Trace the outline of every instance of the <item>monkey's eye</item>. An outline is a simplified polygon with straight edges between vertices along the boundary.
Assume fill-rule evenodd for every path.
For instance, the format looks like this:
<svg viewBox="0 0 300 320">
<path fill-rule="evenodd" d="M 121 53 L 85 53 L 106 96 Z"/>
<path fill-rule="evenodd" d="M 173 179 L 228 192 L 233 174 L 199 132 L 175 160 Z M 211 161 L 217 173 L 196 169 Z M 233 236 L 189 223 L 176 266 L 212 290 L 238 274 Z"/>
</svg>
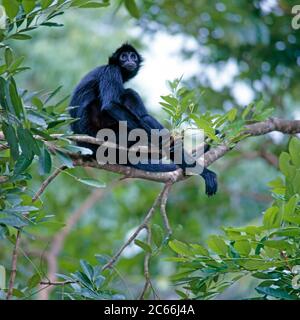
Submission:
<svg viewBox="0 0 300 320">
<path fill-rule="evenodd" d="M 127 54 L 126 53 L 122 53 L 120 56 L 120 60 L 122 61 L 126 61 L 127 59 Z"/>
<path fill-rule="evenodd" d="M 138 59 L 137 55 L 135 53 L 131 53 L 131 55 L 130 56 L 133 61 L 137 61 Z"/>
</svg>

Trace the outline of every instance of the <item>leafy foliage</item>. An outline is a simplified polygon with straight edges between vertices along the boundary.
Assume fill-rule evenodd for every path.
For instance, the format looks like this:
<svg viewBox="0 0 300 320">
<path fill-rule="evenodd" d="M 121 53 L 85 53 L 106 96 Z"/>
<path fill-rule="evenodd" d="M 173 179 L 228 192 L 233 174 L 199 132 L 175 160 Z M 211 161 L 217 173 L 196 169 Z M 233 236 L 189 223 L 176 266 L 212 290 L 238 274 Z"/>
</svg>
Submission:
<svg viewBox="0 0 300 320">
<path fill-rule="evenodd" d="M 223 114 L 214 113 L 209 111 L 203 112 L 199 112 L 201 104 L 197 90 L 191 90 L 181 84 L 181 78 L 168 82 L 168 85 L 171 92 L 168 96 L 161 96 L 163 102 L 160 102 L 164 110 L 168 115 L 168 121 L 175 136 L 179 134 L 186 126 L 191 127 L 195 127 L 204 131 L 205 135 L 209 138 L 212 143 L 218 144 L 222 142 L 227 144 L 233 146 L 247 136 L 243 132 L 245 125 L 251 123 L 268 119 L 272 114 L 274 109 L 266 106 L 263 100 L 261 100 L 256 103 L 252 103 L 243 109 L 236 108 L 232 108 L 227 112 Z"/>
<path fill-rule="evenodd" d="M 73 300 L 87 299 L 92 300 L 117 300 L 124 299 L 123 295 L 119 294 L 114 290 L 109 289 L 108 286 L 111 280 L 112 275 L 111 271 L 105 275 L 101 271 L 102 266 L 103 265 L 99 264 L 94 267 L 90 265 L 87 261 L 81 260 L 80 263 L 82 271 L 77 271 L 69 276 L 63 275 L 58 276 L 63 279 L 68 283 L 70 283 L 72 290 L 70 293 L 65 292 L 65 295 L 69 298 Z"/>
<path fill-rule="evenodd" d="M 256 290 L 260 297 L 266 299 L 274 298 L 288 300 L 299 299 L 300 295 L 299 277 L 300 251 L 299 243 L 300 237 L 300 186 L 299 181 L 300 165 L 300 142 L 299 138 L 292 138 L 289 145 L 289 153 L 282 153 L 280 157 L 280 168 L 284 178 L 279 178 L 269 183 L 274 201 L 272 205 L 264 212 L 262 224 L 258 225 L 250 225 L 243 227 L 223 227 L 224 235 L 211 235 L 207 240 L 208 250 L 199 244 L 186 244 L 177 240 L 172 240 L 169 245 L 179 256 L 170 259 L 179 263 L 181 268 L 181 272 L 173 276 L 173 280 L 188 292 L 178 291 L 182 297 L 191 297 L 197 299 L 210 299 L 221 293 L 240 279 L 248 275 L 259 280 Z"/>
</svg>

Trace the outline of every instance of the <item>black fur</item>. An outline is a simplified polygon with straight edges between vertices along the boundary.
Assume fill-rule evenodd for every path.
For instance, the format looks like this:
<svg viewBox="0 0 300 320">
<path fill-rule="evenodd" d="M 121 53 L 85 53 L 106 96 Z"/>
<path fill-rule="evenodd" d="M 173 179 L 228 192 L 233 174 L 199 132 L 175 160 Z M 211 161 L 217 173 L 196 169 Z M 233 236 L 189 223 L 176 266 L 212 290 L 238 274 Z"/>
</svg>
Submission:
<svg viewBox="0 0 300 320">
<path fill-rule="evenodd" d="M 109 60 L 107 65 L 98 67 L 87 74 L 80 82 L 73 93 L 70 105 L 71 106 L 70 113 L 73 118 L 79 119 L 71 125 L 72 130 L 77 134 L 86 134 L 94 137 L 100 129 L 109 128 L 118 133 L 118 121 L 127 121 L 128 131 L 132 129 L 139 128 L 145 129 L 150 137 L 150 130 L 164 128 L 156 119 L 149 115 L 138 93 L 131 89 L 125 89 L 123 84 L 135 76 L 138 72 L 141 65 L 142 59 L 141 55 L 130 44 L 124 44 L 113 53 Z M 156 172 L 167 172 L 177 170 L 176 164 L 159 164 L 146 164 L 128 165 L 142 170 Z M 217 190 L 217 182 L 215 173 L 205 168 L 201 175 L 204 179 L 206 183 L 206 192 L 209 196 L 215 194 Z M 137 64 L 135 70 L 128 70 L 121 67 L 119 58 L 122 52 L 134 52 L 138 58 Z M 98 146 L 82 143 L 80 145 L 91 149 L 95 156 Z M 184 169 L 189 166 L 184 162 L 180 167 Z M 171 160 L 173 155 L 171 152 Z"/>
</svg>

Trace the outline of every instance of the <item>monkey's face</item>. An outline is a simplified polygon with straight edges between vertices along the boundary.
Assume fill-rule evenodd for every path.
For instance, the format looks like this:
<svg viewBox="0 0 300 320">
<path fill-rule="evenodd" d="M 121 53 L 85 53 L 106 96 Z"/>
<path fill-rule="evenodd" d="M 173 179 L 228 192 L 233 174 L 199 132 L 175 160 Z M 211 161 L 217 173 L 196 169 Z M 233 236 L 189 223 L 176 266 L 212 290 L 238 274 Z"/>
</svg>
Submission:
<svg viewBox="0 0 300 320">
<path fill-rule="evenodd" d="M 119 57 L 119 62 L 121 67 L 131 72 L 132 72 L 138 69 L 140 61 L 138 56 L 135 52 L 129 51 L 124 51 L 126 52 L 122 52 Z"/>
</svg>

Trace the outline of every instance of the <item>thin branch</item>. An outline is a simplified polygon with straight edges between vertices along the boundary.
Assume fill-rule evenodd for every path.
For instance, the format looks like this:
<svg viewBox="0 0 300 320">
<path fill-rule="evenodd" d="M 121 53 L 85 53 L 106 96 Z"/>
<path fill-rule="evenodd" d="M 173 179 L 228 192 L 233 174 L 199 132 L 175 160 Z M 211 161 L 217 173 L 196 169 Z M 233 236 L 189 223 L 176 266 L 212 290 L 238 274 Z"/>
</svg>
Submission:
<svg viewBox="0 0 300 320">
<path fill-rule="evenodd" d="M 42 281 L 41 280 L 40 285 L 53 286 L 62 286 L 74 283 L 76 283 L 76 281 L 69 280 L 67 281 L 53 281 L 55 282 L 49 281 Z"/>
<path fill-rule="evenodd" d="M 50 183 L 64 170 L 67 169 L 67 166 L 63 165 L 55 170 L 42 184 L 40 188 L 33 197 L 32 200 L 32 202 L 35 202 L 41 195 L 45 190 Z"/>
<path fill-rule="evenodd" d="M 145 217 L 143 221 L 137 228 L 135 231 L 123 245 L 111 259 L 103 266 L 102 271 L 106 269 L 110 269 L 113 265 L 118 259 L 127 246 L 128 247 L 132 242 L 139 234 L 143 229 L 147 228 L 148 223 L 151 219 L 155 212 L 156 207 L 160 206 L 161 201 L 166 189 L 170 186 L 166 185 L 164 187 L 155 200 L 152 206 Z"/>
<path fill-rule="evenodd" d="M 168 198 L 169 193 L 172 186 L 172 184 L 166 184 L 166 188 L 164 193 L 162 197 L 160 209 L 161 216 L 162 216 L 165 228 L 167 231 L 167 235 L 168 237 L 171 236 L 172 232 L 172 229 L 170 225 L 166 211 L 166 206 Z"/>
<path fill-rule="evenodd" d="M 146 252 L 145 254 L 144 263 L 144 271 L 145 283 L 142 291 L 140 295 L 139 300 L 144 300 L 146 292 L 148 291 L 149 287 L 151 287 L 151 281 L 149 269 L 151 254 L 150 252 Z M 151 248 L 151 238 L 152 240 L 151 228 L 149 224 L 149 223 L 145 226 L 147 233 L 147 243 Z"/>
<path fill-rule="evenodd" d="M 18 230 L 17 232 L 15 245 L 13 250 L 12 257 L 12 264 L 8 290 L 6 298 L 8 300 L 10 300 L 12 297 L 14 285 L 15 280 L 17 271 L 17 270 L 18 250 L 20 242 L 21 236 L 21 230 Z"/>
</svg>

